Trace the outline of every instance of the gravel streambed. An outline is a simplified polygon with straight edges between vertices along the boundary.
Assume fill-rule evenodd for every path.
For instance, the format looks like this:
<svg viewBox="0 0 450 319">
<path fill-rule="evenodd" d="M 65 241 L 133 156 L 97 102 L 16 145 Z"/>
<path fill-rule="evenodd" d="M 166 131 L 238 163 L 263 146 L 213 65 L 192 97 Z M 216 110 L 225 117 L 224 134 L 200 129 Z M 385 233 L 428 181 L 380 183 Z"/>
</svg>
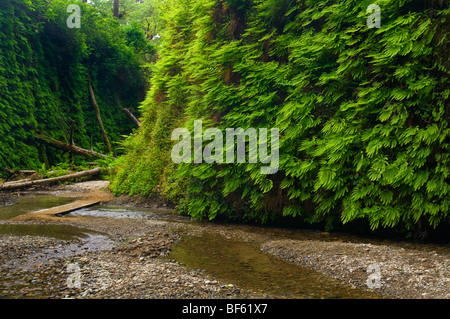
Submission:
<svg viewBox="0 0 450 319">
<path fill-rule="evenodd" d="M 48 237 L 0 235 L 0 298 L 52 298 L 114 299 L 189 298 L 273 298 L 268 295 L 240 289 L 231 283 L 220 281 L 201 270 L 187 268 L 183 265 L 168 258 L 171 245 L 181 239 L 176 223 L 169 223 L 164 221 L 102 218 L 65 218 L 61 224 L 75 226 L 99 232 L 103 235 L 91 235 L 86 238 L 63 240 Z"/>
<path fill-rule="evenodd" d="M 391 298 L 411 298 L 415 299 L 426 298 L 433 298 L 446 299 L 450 298 L 450 256 L 445 248 L 440 251 L 426 249 L 422 250 L 402 247 L 394 245 L 379 245 L 367 243 L 355 243 L 314 240 L 276 240 L 264 243 L 260 248 L 266 252 L 280 258 L 324 273 L 354 287 L 371 289 Z"/>
<path fill-rule="evenodd" d="M 277 298 L 281 297 L 241 289 L 232 283 L 222 281 L 198 269 L 190 269 L 168 258 L 172 245 L 180 240 L 182 235 L 192 235 L 206 230 L 244 241 L 258 242 L 262 251 L 280 258 L 323 273 L 355 288 L 367 288 L 373 267 L 379 270 L 379 286 L 371 289 L 385 296 L 396 298 L 450 298 L 450 256 L 447 249 L 435 249 L 431 247 L 421 249 L 392 244 L 375 244 L 364 242 L 348 242 L 333 240 L 310 239 L 306 240 L 281 239 L 278 235 L 269 235 L 241 229 L 237 226 L 208 223 L 198 227 L 192 224 L 154 219 L 147 220 L 81 217 L 71 218 L 66 216 L 51 225 L 68 225 L 96 232 L 86 237 L 64 240 L 51 237 L 0 235 L 0 298 L 126 298 L 130 299 L 153 298 Z M 63 186 L 53 189 L 57 194 L 87 193 L 107 187 L 107 182 L 96 181 Z M 126 198 L 116 199 L 116 204 L 129 204 Z M 143 201 L 136 206 L 152 207 L 151 203 Z M 155 205 L 166 209 L 166 203 Z M 2 225 L 15 222 L 3 221 Z"/>
</svg>

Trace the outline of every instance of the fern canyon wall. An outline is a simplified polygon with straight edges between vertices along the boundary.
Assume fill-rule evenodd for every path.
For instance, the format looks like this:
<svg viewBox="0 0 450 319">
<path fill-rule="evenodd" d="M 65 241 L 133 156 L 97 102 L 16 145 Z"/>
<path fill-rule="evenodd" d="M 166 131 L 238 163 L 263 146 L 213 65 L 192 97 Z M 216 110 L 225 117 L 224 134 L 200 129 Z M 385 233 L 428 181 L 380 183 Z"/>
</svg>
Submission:
<svg viewBox="0 0 450 319">
<path fill-rule="evenodd" d="M 205 218 L 265 222 L 276 220 L 305 223 L 318 223 L 327 229 L 351 225 L 369 230 L 393 229 L 407 237 L 416 231 L 445 226 L 449 224 L 450 188 L 449 120 L 450 116 L 449 57 L 450 13 L 448 1 L 380 1 L 378 16 L 370 9 L 371 1 L 214 0 L 177 0 L 171 7 L 147 97 L 141 106 L 142 128 L 123 142 L 127 153 L 115 162 L 116 174 L 111 184 L 115 194 L 151 196 L 157 194 L 173 202 L 179 211 L 199 219 Z M 170 137 L 173 130 L 181 127 L 193 131 L 195 120 L 202 120 L 204 130 L 217 128 L 224 132 L 228 128 L 278 128 L 280 132 L 278 173 L 265 175 L 260 173 L 261 163 L 174 163 L 171 159 L 171 151 L 175 143 Z"/>
</svg>

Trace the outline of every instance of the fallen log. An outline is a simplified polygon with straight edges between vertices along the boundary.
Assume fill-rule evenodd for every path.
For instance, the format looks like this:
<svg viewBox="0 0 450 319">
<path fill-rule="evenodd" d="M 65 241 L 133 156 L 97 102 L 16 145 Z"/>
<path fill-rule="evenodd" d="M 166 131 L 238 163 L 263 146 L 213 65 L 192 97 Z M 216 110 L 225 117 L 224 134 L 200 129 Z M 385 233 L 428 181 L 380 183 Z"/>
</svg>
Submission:
<svg viewBox="0 0 450 319">
<path fill-rule="evenodd" d="M 126 108 L 123 109 L 124 111 L 133 122 L 139 127 L 141 126 L 141 122 L 133 115 L 131 111 L 130 111 Z"/>
<path fill-rule="evenodd" d="M 92 157 L 97 158 L 106 159 L 110 158 L 108 156 L 91 150 L 87 150 L 76 146 L 72 144 L 68 144 L 40 134 L 38 134 L 34 137 L 38 140 L 55 147 L 71 153 L 87 157 Z"/>
<path fill-rule="evenodd" d="M 37 172 L 38 171 L 32 170 L 13 170 L 5 168 L 3 168 L 4 171 L 8 173 L 7 183 L 14 183 L 31 180 L 32 178 L 37 179 L 41 178 Z"/>
<path fill-rule="evenodd" d="M 0 191 L 18 189 L 25 188 L 33 186 L 40 185 L 50 184 L 58 182 L 63 182 L 78 178 L 89 176 L 93 176 L 97 175 L 101 172 L 101 168 L 97 166 L 97 168 L 72 174 L 52 178 L 36 180 L 26 181 L 20 183 L 14 182 L 0 184 Z"/>
<path fill-rule="evenodd" d="M 38 173 L 34 170 L 12 170 L 7 168 L 3 168 L 3 172 L 4 170 L 8 175 L 10 177 L 14 175 L 32 175 Z"/>
<path fill-rule="evenodd" d="M 4 183 L 7 184 L 14 184 L 26 182 L 33 180 L 30 178 L 25 178 L 27 179 L 23 179 L 15 181 L 11 181 Z"/>
</svg>

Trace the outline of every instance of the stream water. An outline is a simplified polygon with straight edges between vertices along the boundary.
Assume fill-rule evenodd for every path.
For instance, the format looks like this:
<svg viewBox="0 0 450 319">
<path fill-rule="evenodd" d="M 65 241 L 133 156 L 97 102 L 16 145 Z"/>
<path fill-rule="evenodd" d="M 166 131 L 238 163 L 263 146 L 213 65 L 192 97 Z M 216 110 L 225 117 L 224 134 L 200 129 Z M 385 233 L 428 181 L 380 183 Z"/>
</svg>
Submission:
<svg viewBox="0 0 450 319">
<path fill-rule="evenodd" d="M 204 269 L 215 277 L 225 281 L 234 283 L 243 288 L 264 293 L 290 298 L 324 298 L 328 299 L 341 298 L 379 298 L 379 296 L 363 290 L 350 288 L 320 273 L 295 264 L 278 259 L 261 251 L 258 244 L 250 242 L 243 242 L 239 240 L 227 238 L 222 235 L 207 232 L 200 237 L 193 236 L 185 238 L 173 247 L 170 257 L 194 269 Z"/>
<path fill-rule="evenodd" d="M 31 236 L 38 236 L 49 237 L 64 240 L 72 240 L 78 238 L 85 238 L 90 231 L 76 227 L 67 225 L 44 224 L 12 223 L 7 223 L 8 220 L 23 214 L 33 211 L 55 207 L 73 202 L 77 198 L 71 197 L 56 196 L 54 195 L 44 194 L 42 195 L 19 196 L 5 200 L 0 203 L 0 235 Z"/>
<path fill-rule="evenodd" d="M 97 205 L 91 207 L 80 209 L 70 213 L 66 217 L 74 216 L 85 217 L 95 217 L 102 218 L 100 217 L 123 219 L 152 219 L 163 220 L 173 222 L 189 223 L 190 219 L 185 216 L 181 216 L 173 214 L 171 210 L 157 210 L 142 208 L 102 205 Z"/>
<path fill-rule="evenodd" d="M 0 197 L 0 220 L 7 220 L 28 212 L 40 210 L 62 205 L 67 204 L 72 202 L 77 199 L 73 197 L 67 197 L 51 195 L 44 194 L 42 195 L 18 196 L 2 199 Z"/>
<path fill-rule="evenodd" d="M 114 246 L 114 242 L 109 239 L 108 235 L 97 232 L 91 230 L 64 224 L 48 224 L 16 223 L 8 221 L 17 216 L 33 211 L 50 208 L 70 203 L 78 199 L 74 197 L 66 197 L 51 195 L 31 195 L 29 196 L 22 196 L 4 201 L 0 207 L 0 235 L 47 237 L 68 242 L 65 245 L 54 248 L 45 249 L 41 252 L 28 254 L 26 261 L 20 261 L 20 267 L 31 267 L 38 262 L 43 262 L 55 259 L 59 259 L 68 257 L 88 251 L 97 251 L 110 249 Z M 8 261 L 4 266 L 9 267 L 14 265 L 16 261 Z"/>
</svg>

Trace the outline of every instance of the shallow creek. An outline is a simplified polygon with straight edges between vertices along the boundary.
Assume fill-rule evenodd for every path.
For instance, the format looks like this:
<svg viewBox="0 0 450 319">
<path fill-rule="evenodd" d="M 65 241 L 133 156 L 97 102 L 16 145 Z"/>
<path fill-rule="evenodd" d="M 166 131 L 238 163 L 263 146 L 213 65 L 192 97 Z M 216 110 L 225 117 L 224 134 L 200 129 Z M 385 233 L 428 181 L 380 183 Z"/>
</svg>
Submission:
<svg viewBox="0 0 450 319">
<path fill-rule="evenodd" d="M 239 240 L 226 238 L 222 235 L 207 232 L 198 237 L 194 236 L 186 237 L 172 248 L 170 257 L 193 269 L 203 269 L 217 278 L 233 283 L 242 288 L 289 298 L 380 298 L 376 295 L 359 289 L 352 289 L 320 273 L 295 264 L 278 259 L 261 251 L 258 244 L 251 242 L 243 242 Z"/>
<path fill-rule="evenodd" d="M 19 262 L 15 261 L 8 261 L 2 266 L 11 267 L 30 268 L 39 263 L 47 262 L 50 260 L 60 259 L 83 253 L 87 251 L 98 251 L 111 249 L 114 245 L 114 241 L 110 240 L 108 235 L 97 232 L 91 230 L 63 224 L 45 224 L 19 223 L 9 222 L 8 220 L 17 216 L 30 212 L 54 207 L 70 203 L 77 199 L 76 197 L 65 197 L 48 194 L 46 195 L 39 195 L 21 196 L 8 202 L 4 201 L 0 207 L 0 235 L 25 236 L 31 236 L 49 238 L 60 240 L 66 244 L 29 254 L 24 259 Z"/>
<path fill-rule="evenodd" d="M 67 204 L 72 202 L 77 199 L 74 197 L 68 197 L 58 196 L 47 194 L 43 194 L 41 195 L 17 196 L 6 198 L 0 198 L 0 220 L 7 220 L 28 212 L 40 210 Z"/>
</svg>

